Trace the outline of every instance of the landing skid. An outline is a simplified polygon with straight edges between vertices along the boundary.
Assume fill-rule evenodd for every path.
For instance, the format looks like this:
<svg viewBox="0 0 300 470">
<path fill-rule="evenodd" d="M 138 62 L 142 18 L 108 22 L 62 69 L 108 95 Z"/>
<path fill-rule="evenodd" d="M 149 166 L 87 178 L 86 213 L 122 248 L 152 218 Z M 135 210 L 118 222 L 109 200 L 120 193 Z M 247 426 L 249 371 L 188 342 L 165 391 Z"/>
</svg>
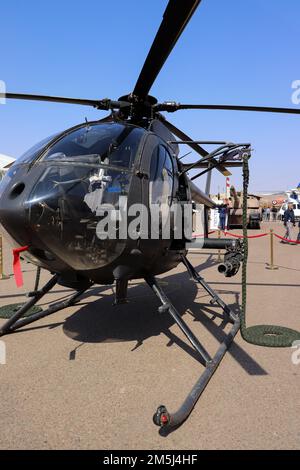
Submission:
<svg viewBox="0 0 300 470">
<path fill-rule="evenodd" d="M 13 332 L 18 329 L 29 324 L 54 313 L 58 311 L 68 307 L 74 305 L 78 299 L 87 289 L 75 292 L 72 296 L 67 299 L 63 301 L 55 302 L 49 305 L 47 309 L 29 316 L 25 318 L 20 318 L 29 310 L 45 295 L 57 284 L 58 280 L 58 276 L 54 275 L 46 284 L 46 285 L 39 290 L 30 293 L 30 298 L 0 329 L 0 337 Z"/>
<path fill-rule="evenodd" d="M 233 324 L 231 329 L 215 354 L 212 358 L 180 316 L 154 277 L 146 278 L 146 281 L 157 296 L 162 304 L 159 308 L 159 312 L 168 312 L 173 318 L 179 327 L 183 332 L 194 348 L 199 354 L 201 362 L 205 365 L 205 370 L 201 375 L 188 395 L 179 409 L 174 413 L 170 413 L 164 405 L 160 405 L 154 415 L 153 420 L 156 425 L 161 427 L 161 434 L 165 435 L 181 425 L 187 419 L 217 368 L 232 342 L 240 327 L 240 319 L 219 297 L 196 271 L 184 255 L 182 261 L 194 281 L 200 284 L 208 293 L 212 297 L 211 304 L 217 303 L 223 310 L 224 319 Z"/>
<path fill-rule="evenodd" d="M 174 413 L 170 413 L 165 406 L 160 406 L 154 415 L 153 419 L 155 424 L 161 427 L 161 434 L 166 434 L 173 430 L 182 424 L 188 417 L 218 366 L 240 328 L 240 319 L 219 297 L 196 271 L 187 258 L 183 256 L 182 261 L 193 280 L 201 285 L 208 293 L 211 297 L 211 304 L 218 304 L 223 310 L 224 320 L 233 324 L 230 331 L 214 356 L 212 357 L 196 337 L 181 317 L 161 287 L 153 276 L 146 277 L 145 280 L 159 299 L 161 303 L 159 310 L 160 313 L 169 313 L 190 342 L 195 350 L 199 355 L 200 361 L 206 368 L 179 409 Z M 58 280 L 58 276 L 54 275 L 42 288 L 31 293 L 31 297 L 0 329 L 0 336 L 11 333 L 18 329 L 70 306 L 74 305 L 83 294 L 90 286 L 82 290 L 78 290 L 66 300 L 52 303 L 47 309 L 25 318 L 20 318 L 57 284 Z M 124 300 L 127 287 L 127 285 L 119 285 L 117 300 Z"/>
</svg>

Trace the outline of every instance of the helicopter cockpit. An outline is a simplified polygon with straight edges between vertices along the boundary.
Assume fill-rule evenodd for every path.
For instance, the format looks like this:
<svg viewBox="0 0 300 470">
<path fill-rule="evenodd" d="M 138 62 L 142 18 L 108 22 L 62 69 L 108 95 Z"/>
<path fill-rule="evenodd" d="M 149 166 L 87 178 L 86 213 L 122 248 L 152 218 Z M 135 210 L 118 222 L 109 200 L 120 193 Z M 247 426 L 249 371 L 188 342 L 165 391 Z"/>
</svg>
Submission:
<svg viewBox="0 0 300 470">
<path fill-rule="evenodd" d="M 141 138 L 145 132 L 138 127 L 111 124 L 101 124 L 87 125 L 75 130 L 61 138 L 48 148 L 33 164 L 40 164 L 45 167 L 45 171 L 31 194 L 31 200 L 38 200 L 40 196 L 50 195 L 49 191 L 54 195 L 61 192 L 77 210 L 81 207 L 82 212 L 81 216 L 85 214 L 88 208 L 93 212 L 97 213 L 97 207 L 106 204 L 115 204 L 120 195 L 127 195 L 133 166 Z"/>
<path fill-rule="evenodd" d="M 30 245 L 33 238 L 35 247 L 40 245 L 42 249 L 35 249 L 36 256 L 48 262 L 47 253 L 51 253 L 73 269 L 79 270 L 96 269 L 110 262 L 121 253 L 125 245 L 125 240 L 105 240 L 105 245 L 96 232 L 98 223 L 106 212 L 119 205 L 120 196 L 128 196 L 133 171 L 133 167 L 145 130 L 135 126 L 112 123 L 88 123 L 51 139 L 47 139 L 28 152 L 15 163 L 0 186 L 2 201 L 2 223 L 5 229 L 21 245 Z M 19 230 L 24 224 L 32 230 Z"/>
</svg>

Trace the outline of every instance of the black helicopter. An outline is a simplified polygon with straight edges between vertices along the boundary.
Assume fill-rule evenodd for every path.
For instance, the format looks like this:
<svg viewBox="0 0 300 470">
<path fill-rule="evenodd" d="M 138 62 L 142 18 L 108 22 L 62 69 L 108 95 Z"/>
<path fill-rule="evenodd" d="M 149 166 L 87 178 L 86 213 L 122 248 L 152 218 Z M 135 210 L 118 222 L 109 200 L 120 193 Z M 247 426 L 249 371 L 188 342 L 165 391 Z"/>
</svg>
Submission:
<svg viewBox="0 0 300 470">
<path fill-rule="evenodd" d="M 24 94 L 5 93 L 7 99 L 33 100 L 82 105 L 111 112 L 106 118 L 93 122 L 85 122 L 42 141 L 19 158 L 7 173 L 0 187 L 0 222 L 4 233 L 11 238 L 15 247 L 24 249 L 23 256 L 34 264 L 51 272 L 53 276 L 45 286 L 31 294 L 31 298 L 0 328 L 0 335 L 6 334 L 68 306 L 72 305 L 94 284 L 116 284 L 116 304 L 125 302 L 129 279 L 143 278 L 162 302 L 159 311 L 170 314 L 196 350 L 206 368 L 180 409 L 171 415 L 164 406 L 159 407 L 154 416 L 154 423 L 166 430 L 179 426 L 188 416 L 240 327 L 240 319 L 218 296 L 197 272 L 186 257 L 188 250 L 193 244 L 193 240 L 185 235 L 183 219 L 181 237 L 175 239 L 172 229 L 169 237 L 139 237 L 139 226 L 136 238 L 103 238 L 96 232 L 101 216 L 98 208 L 118 207 L 120 197 L 126 198 L 128 206 L 139 202 L 147 207 L 154 202 L 168 209 L 172 202 L 202 204 L 208 209 L 215 206 L 209 195 L 209 177 L 206 192 L 202 191 L 191 181 L 216 169 L 225 175 L 229 174 L 228 167 L 242 166 L 242 158 L 251 154 L 250 144 L 235 144 L 223 142 L 196 142 L 168 121 L 161 113 L 189 109 L 233 110 L 300 114 L 298 109 L 221 105 L 181 104 L 173 102 L 158 103 L 149 93 L 156 78 L 201 0 L 169 0 L 161 24 L 134 88 L 133 92 L 114 101 L 109 99 L 91 100 Z M 223 310 L 225 319 L 232 323 L 232 328 L 226 340 L 222 343 L 215 356 L 211 357 L 180 316 L 154 276 L 170 270 L 182 262 L 192 278 L 202 286 Z M 204 246 L 208 248 L 218 247 L 226 250 L 225 260 L 220 270 L 230 276 L 236 273 L 243 258 L 243 245 L 235 240 L 213 240 L 208 238 L 207 209 L 204 218 Z M 67 300 L 51 305 L 43 311 L 22 319 L 26 312 L 58 283 L 74 289 L 75 293 Z M 196 163 L 184 165 L 179 157 L 179 144 L 187 144 L 202 157 Z M 190 179 L 187 172 L 198 167 L 202 171 Z M 203 148 L 203 144 L 216 144 L 216 150 L 209 152 Z"/>
</svg>

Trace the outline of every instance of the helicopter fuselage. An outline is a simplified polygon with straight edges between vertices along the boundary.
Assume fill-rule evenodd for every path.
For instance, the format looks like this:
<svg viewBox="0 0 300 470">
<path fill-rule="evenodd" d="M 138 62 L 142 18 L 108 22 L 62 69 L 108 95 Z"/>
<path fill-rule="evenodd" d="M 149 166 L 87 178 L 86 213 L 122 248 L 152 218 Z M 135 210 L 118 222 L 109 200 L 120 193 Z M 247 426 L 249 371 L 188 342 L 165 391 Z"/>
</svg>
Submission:
<svg viewBox="0 0 300 470">
<path fill-rule="evenodd" d="M 139 204 L 147 210 L 151 204 L 157 204 L 163 211 L 167 211 L 173 200 L 192 201 L 186 174 L 180 180 L 178 168 L 178 147 L 167 143 L 175 139 L 161 123 L 153 121 L 148 129 L 126 123 L 102 121 L 82 124 L 53 137 L 30 150 L 14 164 L 6 175 L 0 186 L 0 221 L 3 229 L 10 237 L 16 247 L 27 246 L 28 250 L 24 254 L 31 262 L 52 272 L 60 273 L 64 285 L 74 286 L 88 280 L 97 283 L 109 284 L 115 280 L 141 278 L 150 273 L 154 275 L 168 271 L 176 266 L 185 252 L 185 239 L 175 242 L 171 229 L 169 238 L 161 237 L 161 220 L 156 234 L 149 236 L 141 236 L 141 223 L 135 223 L 135 236 L 120 236 L 120 220 L 126 212 L 126 227 L 130 229 L 130 223 L 134 224 L 133 212 L 127 210 Z M 115 221 L 116 237 L 104 237 L 104 213 L 112 219 L 112 213 L 121 215 Z M 122 213 L 121 203 L 126 204 L 126 211 Z M 143 221 L 150 214 L 143 214 Z"/>
</svg>

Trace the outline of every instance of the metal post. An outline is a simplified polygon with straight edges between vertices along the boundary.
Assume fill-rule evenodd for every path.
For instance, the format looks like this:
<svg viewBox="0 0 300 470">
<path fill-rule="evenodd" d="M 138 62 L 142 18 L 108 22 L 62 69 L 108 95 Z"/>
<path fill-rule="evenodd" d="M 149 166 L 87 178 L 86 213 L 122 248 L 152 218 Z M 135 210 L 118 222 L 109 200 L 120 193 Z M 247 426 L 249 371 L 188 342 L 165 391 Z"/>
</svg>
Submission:
<svg viewBox="0 0 300 470">
<path fill-rule="evenodd" d="M 275 266 L 274 263 L 274 230 L 272 229 L 270 229 L 270 263 L 267 263 L 266 269 L 271 270 L 278 270 L 278 266 Z"/>
<path fill-rule="evenodd" d="M 9 276 L 5 275 L 3 271 L 3 242 L 1 234 L 0 237 L 0 280 L 5 280 L 9 279 Z"/>
</svg>

